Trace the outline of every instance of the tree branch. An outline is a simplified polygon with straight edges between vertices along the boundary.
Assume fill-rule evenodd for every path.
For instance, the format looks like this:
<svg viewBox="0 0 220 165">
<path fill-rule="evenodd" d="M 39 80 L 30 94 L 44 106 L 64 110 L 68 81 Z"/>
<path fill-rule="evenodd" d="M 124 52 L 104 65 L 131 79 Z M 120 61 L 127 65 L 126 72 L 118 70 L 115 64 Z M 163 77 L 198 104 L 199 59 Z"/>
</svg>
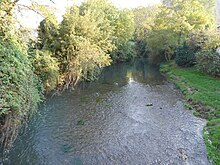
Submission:
<svg viewBox="0 0 220 165">
<path fill-rule="evenodd" d="M 40 16 L 44 17 L 41 13 L 33 8 L 32 7 L 32 6 L 25 5 L 21 4 L 17 4 L 17 7 L 21 9 L 31 10 L 32 11 L 40 15 Z"/>
</svg>

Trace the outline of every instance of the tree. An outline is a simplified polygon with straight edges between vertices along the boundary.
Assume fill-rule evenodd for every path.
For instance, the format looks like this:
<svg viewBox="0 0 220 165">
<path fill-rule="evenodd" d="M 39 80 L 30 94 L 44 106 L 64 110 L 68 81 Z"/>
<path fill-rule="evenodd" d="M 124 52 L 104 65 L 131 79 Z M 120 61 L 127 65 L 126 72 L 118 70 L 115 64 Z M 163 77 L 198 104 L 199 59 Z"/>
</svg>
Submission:
<svg viewBox="0 0 220 165">
<path fill-rule="evenodd" d="M 135 48 L 131 42 L 130 40 L 132 39 L 134 31 L 134 17 L 132 12 L 128 10 L 121 10 L 123 11 L 118 11 L 118 18 L 115 20 L 114 31 L 112 35 L 114 38 L 113 37 L 113 42 L 116 48 L 111 54 L 111 57 L 113 61 L 125 61 L 133 59 L 136 55 L 134 48 L 135 50 Z"/>
<path fill-rule="evenodd" d="M 55 16 L 54 15 L 50 15 L 50 16 L 45 18 L 45 19 L 41 21 L 39 26 L 38 29 L 38 39 L 37 48 L 39 49 L 43 49 L 48 50 L 54 52 L 55 52 L 56 46 L 56 42 L 58 38 L 59 34 L 58 30 L 59 26 Z"/>
<path fill-rule="evenodd" d="M 133 49 L 133 45 L 128 43 L 132 36 L 134 29 L 134 25 L 133 16 L 131 12 L 127 10 L 119 10 L 106 0 L 89 0 L 84 2 L 79 6 L 73 6 L 69 8 L 63 18 L 63 20 L 60 25 L 59 34 L 59 45 L 57 50 L 55 54 L 60 64 L 60 71 L 62 75 L 62 81 L 68 86 L 77 82 L 81 79 L 87 79 L 87 78 L 91 79 L 91 73 L 94 73 L 94 70 L 99 70 L 104 67 L 109 65 L 113 59 L 113 61 L 131 58 L 133 56 L 127 51 Z M 122 49 L 123 46 L 127 46 L 128 49 Z"/>
<path fill-rule="evenodd" d="M 25 123 L 30 116 L 34 113 L 37 108 L 38 103 L 41 101 L 41 93 L 42 91 L 41 84 L 38 80 L 38 77 L 33 73 L 31 64 L 28 58 L 27 52 L 21 43 L 20 44 L 21 40 L 18 39 L 18 32 L 14 25 L 15 19 L 14 21 L 13 10 L 15 5 L 17 1 L 3 0 L 0 3 L 0 96 L 1 94 L 0 103 L 0 136 L 1 147 L 3 150 L 8 149 L 11 147 L 18 133 L 18 131 L 22 123 Z"/>
<path fill-rule="evenodd" d="M 185 38 L 189 33 L 191 31 L 195 29 L 205 29 L 211 26 L 212 22 L 210 20 L 210 16 L 204 5 L 198 0 L 168 0 L 170 1 L 165 0 L 162 6 L 161 5 L 161 10 L 157 17 L 155 21 L 156 29 L 161 29 L 172 30 L 179 35 L 178 40 L 178 44 L 180 45 Z"/>
<path fill-rule="evenodd" d="M 177 46 L 177 40 L 178 35 L 171 30 L 153 30 L 148 36 L 146 40 L 147 44 L 147 48 L 149 51 L 149 58 L 151 62 L 157 64 L 161 62 L 161 60 L 170 60 L 175 52 L 175 50 Z"/>
<path fill-rule="evenodd" d="M 60 67 L 64 77 L 67 88 L 71 83 L 75 83 L 82 78 L 86 78 L 88 72 L 93 71 L 96 67 L 101 68 L 105 66 L 110 65 L 111 60 L 109 54 L 106 53 L 111 50 L 111 41 L 108 36 L 102 30 L 102 24 L 96 21 L 96 18 L 93 17 L 93 13 L 89 10 L 82 13 L 79 7 L 73 5 L 66 13 L 60 26 L 60 50 L 58 53 L 58 59 L 61 63 Z M 110 47 L 107 47 L 108 44 Z"/>
<path fill-rule="evenodd" d="M 153 28 L 155 24 L 155 22 L 154 21 L 159 11 L 159 10 L 158 6 L 150 6 L 146 7 L 141 7 L 133 9 L 134 17 L 135 26 L 135 30 L 134 34 L 135 40 L 145 40 L 145 39 L 147 35 Z"/>
<path fill-rule="evenodd" d="M 118 9 L 114 6 L 107 0 L 89 0 L 85 2 L 84 2 L 81 7 L 80 5 L 81 13 L 83 13 L 87 10 L 91 12 L 96 21 L 99 22 L 99 26 L 103 28 L 101 30 L 104 35 L 103 35 L 99 38 L 109 38 L 110 44 L 107 45 L 107 47 L 112 49 L 107 50 L 110 52 L 111 57 L 114 62 L 119 61 L 123 61 L 129 59 L 128 51 L 123 51 L 122 47 L 124 46 L 128 47 L 129 46 L 128 50 L 132 50 L 134 48 L 127 42 L 132 38 L 134 30 L 134 17 L 132 12 L 126 9 L 124 10 L 120 10 Z"/>
<path fill-rule="evenodd" d="M 149 51 L 148 49 L 147 51 L 147 46 L 146 39 L 151 32 L 153 28 L 155 25 L 154 21 L 159 10 L 158 6 L 150 6 L 146 7 L 141 7 L 134 9 L 133 8 L 135 26 L 134 37 L 134 38 L 136 42 L 137 52 L 139 55 L 140 56 L 147 56 L 147 54 Z"/>
<path fill-rule="evenodd" d="M 210 15 L 205 7 L 203 3 L 198 0 L 164 0 L 162 5 L 154 21 L 154 28 L 152 28 L 152 31 L 147 39 L 148 48 L 151 52 L 151 57 L 155 56 L 159 56 L 163 57 L 155 59 L 163 59 L 164 55 L 167 60 L 168 59 L 171 59 L 175 53 L 177 46 L 181 46 L 186 41 L 189 36 L 190 32 L 196 30 L 205 30 L 212 27 L 212 19 L 210 19 Z M 159 46 L 155 46 L 155 44 L 158 45 Z M 161 56 L 161 53 L 164 54 Z"/>
<path fill-rule="evenodd" d="M 13 28 L 13 24 L 14 22 L 13 17 L 14 19 L 13 14 L 13 12 L 15 4 L 16 4 L 17 0 L 14 1 L 10 0 L 1 0 L 0 3 L 0 35 L 1 39 L 8 39 L 6 38 L 10 37 L 10 32 Z"/>
</svg>

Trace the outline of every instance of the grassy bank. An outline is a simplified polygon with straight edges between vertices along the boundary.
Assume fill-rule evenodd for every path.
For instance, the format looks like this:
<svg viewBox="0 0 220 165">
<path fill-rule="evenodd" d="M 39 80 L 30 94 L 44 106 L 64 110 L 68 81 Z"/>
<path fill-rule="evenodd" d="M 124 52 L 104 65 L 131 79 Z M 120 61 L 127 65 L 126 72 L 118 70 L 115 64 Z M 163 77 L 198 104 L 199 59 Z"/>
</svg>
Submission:
<svg viewBox="0 0 220 165">
<path fill-rule="evenodd" d="M 186 105 L 188 109 L 192 110 L 195 115 L 204 118 L 209 121 L 204 129 L 204 137 L 209 157 L 216 165 L 220 165 L 220 79 L 213 78 L 200 72 L 195 69 L 197 68 L 192 68 L 186 69 L 180 68 L 173 62 L 161 64 L 161 69 L 160 67 L 161 72 L 165 74 L 169 80 L 173 81 L 176 85 L 182 92 L 185 97 L 186 101 Z"/>
</svg>

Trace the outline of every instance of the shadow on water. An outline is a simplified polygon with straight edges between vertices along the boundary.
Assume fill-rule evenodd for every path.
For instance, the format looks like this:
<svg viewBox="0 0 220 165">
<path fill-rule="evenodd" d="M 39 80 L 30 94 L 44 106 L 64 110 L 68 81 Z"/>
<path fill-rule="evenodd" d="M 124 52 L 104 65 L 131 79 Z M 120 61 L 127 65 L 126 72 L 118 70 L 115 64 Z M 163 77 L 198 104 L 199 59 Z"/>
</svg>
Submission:
<svg viewBox="0 0 220 165">
<path fill-rule="evenodd" d="M 129 82 L 134 81 L 145 84 L 159 84 L 162 82 L 163 78 L 160 73 L 159 70 L 158 66 L 152 65 L 148 63 L 146 59 L 141 59 L 143 60 L 135 60 L 134 62 L 130 63 L 119 64 L 108 68 L 109 69 L 104 70 L 104 72 L 100 80 L 103 83 L 108 83 L 112 84 L 116 82 L 120 85 L 119 86 L 123 85 L 127 85 Z"/>
<path fill-rule="evenodd" d="M 151 64 L 147 61 L 148 60 L 144 58 L 142 59 L 135 60 L 131 62 L 129 62 L 116 64 L 105 68 L 97 81 L 90 83 L 83 83 L 79 86 L 78 90 L 84 89 L 88 90 L 88 89 L 92 91 L 92 90 L 96 91 L 109 90 L 115 89 L 115 88 L 124 86 L 134 81 L 142 84 L 157 85 L 162 84 L 164 80 L 164 77 L 160 74 L 159 70 L 159 66 Z"/>
</svg>

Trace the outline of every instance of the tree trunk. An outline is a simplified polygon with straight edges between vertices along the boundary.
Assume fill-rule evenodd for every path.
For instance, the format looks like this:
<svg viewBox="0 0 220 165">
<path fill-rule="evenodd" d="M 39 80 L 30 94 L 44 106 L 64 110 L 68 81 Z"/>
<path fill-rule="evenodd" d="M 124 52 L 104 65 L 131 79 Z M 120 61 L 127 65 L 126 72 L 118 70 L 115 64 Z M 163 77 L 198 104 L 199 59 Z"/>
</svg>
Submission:
<svg viewBox="0 0 220 165">
<path fill-rule="evenodd" d="M 178 46 L 180 46 L 181 39 L 182 35 L 182 31 L 180 31 L 179 34 L 178 42 Z"/>
</svg>

